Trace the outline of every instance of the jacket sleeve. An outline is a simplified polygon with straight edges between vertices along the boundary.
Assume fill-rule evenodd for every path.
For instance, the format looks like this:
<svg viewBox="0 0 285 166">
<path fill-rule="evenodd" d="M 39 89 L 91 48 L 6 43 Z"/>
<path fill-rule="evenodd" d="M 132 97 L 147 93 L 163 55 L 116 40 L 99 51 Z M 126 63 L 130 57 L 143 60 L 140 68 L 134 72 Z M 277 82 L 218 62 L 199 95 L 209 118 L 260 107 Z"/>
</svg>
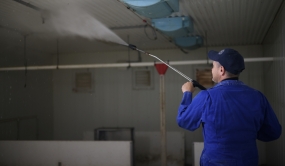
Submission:
<svg viewBox="0 0 285 166">
<path fill-rule="evenodd" d="M 201 121 L 203 120 L 201 120 L 203 113 L 206 108 L 206 103 L 208 102 L 209 96 L 207 90 L 203 90 L 199 93 L 198 93 L 192 101 L 192 93 L 190 92 L 184 92 L 183 96 L 182 101 L 178 109 L 177 122 L 180 127 L 188 130 L 193 131 L 200 127 Z"/>
<path fill-rule="evenodd" d="M 266 142 L 275 140 L 279 138 L 281 134 L 282 128 L 271 106 L 266 98 L 264 96 L 265 110 L 264 115 L 264 119 L 260 129 L 258 132 L 257 137 L 257 139 Z"/>
</svg>

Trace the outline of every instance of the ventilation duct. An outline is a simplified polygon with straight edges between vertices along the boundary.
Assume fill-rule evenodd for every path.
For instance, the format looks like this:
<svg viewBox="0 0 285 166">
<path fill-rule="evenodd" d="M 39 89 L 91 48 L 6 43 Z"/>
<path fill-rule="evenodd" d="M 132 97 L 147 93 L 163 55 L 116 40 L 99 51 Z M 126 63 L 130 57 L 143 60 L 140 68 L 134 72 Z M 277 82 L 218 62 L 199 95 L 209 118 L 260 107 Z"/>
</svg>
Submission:
<svg viewBox="0 0 285 166">
<path fill-rule="evenodd" d="M 166 18 L 152 19 L 152 26 L 154 27 L 163 33 L 173 38 L 175 37 L 179 37 L 186 36 L 194 31 L 193 26 L 192 20 L 188 17 L 173 17 L 169 18 Z"/>
<path fill-rule="evenodd" d="M 179 1 L 177 0 L 120 0 L 123 2 L 129 7 L 133 9 L 134 11 L 140 15 L 144 16 L 148 18 L 160 18 L 168 16 L 174 12 L 178 12 L 179 10 Z"/>
<path fill-rule="evenodd" d="M 140 15 L 151 19 L 152 26 L 164 34 L 172 39 L 178 47 L 185 49 L 192 50 L 201 47 L 203 44 L 203 40 L 200 36 L 196 36 L 186 37 L 194 33 L 194 27 L 193 22 L 191 18 L 187 16 L 175 17 L 168 17 L 174 12 L 179 12 L 179 0 L 119 0 L 124 3 L 135 12 Z"/>
<path fill-rule="evenodd" d="M 187 50 L 191 50 L 201 47 L 203 44 L 203 38 L 199 36 L 192 36 L 190 37 L 180 37 L 174 38 L 174 41 L 176 45 L 182 48 L 189 49 Z"/>
</svg>

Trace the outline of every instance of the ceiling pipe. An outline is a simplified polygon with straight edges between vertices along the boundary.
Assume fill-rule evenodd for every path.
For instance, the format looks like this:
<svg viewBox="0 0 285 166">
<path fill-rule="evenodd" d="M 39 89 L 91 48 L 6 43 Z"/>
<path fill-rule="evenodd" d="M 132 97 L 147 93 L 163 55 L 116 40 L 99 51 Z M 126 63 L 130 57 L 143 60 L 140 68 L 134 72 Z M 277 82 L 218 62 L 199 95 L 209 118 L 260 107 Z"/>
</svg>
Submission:
<svg viewBox="0 0 285 166">
<path fill-rule="evenodd" d="M 38 66 L 30 66 L 24 67 L 26 66 L 18 67 L 4 67 L 0 68 L 0 71 L 10 71 L 29 70 L 44 70 L 63 69 L 69 69 L 92 68 L 116 68 L 123 67 L 127 68 L 128 66 L 133 67 L 139 67 L 154 66 L 154 62 L 141 62 L 137 63 L 119 63 L 99 64 L 92 64 L 64 65 L 58 65 Z M 170 65 L 188 65 L 203 64 L 207 64 L 208 61 L 206 60 L 189 60 L 187 61 L 174 61 L 167 63 Z M 272 61 L 275 59 L 272 57 L 261 57 L 257 58 L 244 58 L 244 61 L 247 62 L 261 62 Z M 211 60 L 210 63 L 212 62 Z"/>
</svg>

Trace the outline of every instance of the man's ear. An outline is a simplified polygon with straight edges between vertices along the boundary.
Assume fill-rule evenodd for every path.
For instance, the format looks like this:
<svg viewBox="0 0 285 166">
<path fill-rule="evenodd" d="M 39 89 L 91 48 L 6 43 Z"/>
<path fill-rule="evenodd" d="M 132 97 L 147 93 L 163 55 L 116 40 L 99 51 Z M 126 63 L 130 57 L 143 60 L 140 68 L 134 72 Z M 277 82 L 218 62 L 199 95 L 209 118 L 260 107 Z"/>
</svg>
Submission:
<svg viewBox="0 0 285 166">
<path fill-rule="evenodd" d="M 226 72 L 224 67 L 222 66 L 221 65 L 220 72 L 223 74 L 221 75 L 225 75 Z"/>
</svg>

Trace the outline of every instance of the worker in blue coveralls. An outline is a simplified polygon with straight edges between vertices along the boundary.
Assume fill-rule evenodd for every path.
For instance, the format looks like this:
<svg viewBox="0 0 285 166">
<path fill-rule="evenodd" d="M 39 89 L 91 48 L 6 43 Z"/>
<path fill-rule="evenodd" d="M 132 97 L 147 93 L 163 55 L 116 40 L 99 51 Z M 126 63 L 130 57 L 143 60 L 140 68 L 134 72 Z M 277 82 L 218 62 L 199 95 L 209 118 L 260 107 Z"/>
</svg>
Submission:
<svg viewBox="0 0 285 166">
<path fill-rule="evenodd" d="M 238 79 L 240 73 L 245 69 L 244 58 L 234 49 L 227 48 L 219 52 L 211 51 L 208 54 L 209 59 L 213 60 L 212 79 L 217 84 L 213 87 L 206 90 L 202 90 L 192 99 L 192 95 L 195 89 L 190 81 L 186 83 L 182 86 L 183 98 L 178 110 L 177 121 L 178 125 L 182 128 L 193 131 L 203 125 L 204 147 L 200 160 L 200 166 L 258 166 L 258 152 L 256 143 L 256 139 L 267 142 L 275 140 L 280 137 L 282 128 L 273 110 L 265 96 L 260 92 L 246 85 Z"/>
</svg>

